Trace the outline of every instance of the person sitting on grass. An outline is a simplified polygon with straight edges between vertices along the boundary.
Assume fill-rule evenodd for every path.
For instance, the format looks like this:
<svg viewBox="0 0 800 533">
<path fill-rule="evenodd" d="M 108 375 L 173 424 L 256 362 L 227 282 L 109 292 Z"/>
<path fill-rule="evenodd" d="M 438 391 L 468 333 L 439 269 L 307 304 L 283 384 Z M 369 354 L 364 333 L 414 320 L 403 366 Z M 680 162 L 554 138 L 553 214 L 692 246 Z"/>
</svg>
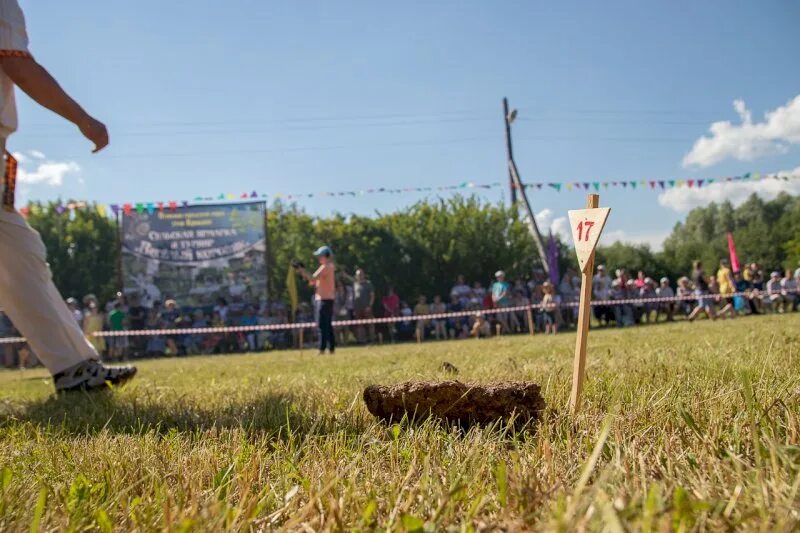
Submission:
<svg viewBox="0 0 800 533">
<path fill-rule="evenodd" d="M 430 308 L 427 302 L 427 298 L 423 295 L 418 295 L 418 301 L 414 308 L 414 316 L 424 316 L 430 314 Z M 424 340 L 429 321 L 425 319 L 417 319 L 416 324 L 416 335 L 418 340 Z"/>
<path fill-rule="evenodd" d="M 781 285 L 781 277 L 780 272 L 774 270 L 771 274 L 769 279 L 766 284 L 764 302 L 768 303 L 773 313 L 783 313 L 785 310 L 785 301 Z"/>
<path fill-rule="evenodd" d="M 456 317 L 452 317 L 447 320 L 447 327 L 451 338 L 463 338 L 469 334 L 468 318 L 461 316 Z M 447 307 L 447 311 L 453 313 L 461 312 L 466 309 L 458 295 L 454 294 L 451 294 L 451 302 Z"/>
<path fill-rule="evenodd" d="M 447 319 L 443 318 L 435 318 L 431 320 L 434 337 L 438 340 L 447 340 Z M 436 295 L 433 302 L 430 307 L 430 313 L 435 314 L 441 314 L 447 311 L 446 305 L 442 301 L 440 296 Z"/>
<path fill-rule="evenodd" d="M 490 323 L 481 312 L 477 312 L 475 316 L 473 324 L 470 332 L 470 336 L 475 338 L 486 337 L 491 337 L 491 327 Z"/>
<path fill-rule="evenodd" d="M 644 313 L 643 310 L 643 302 L 642 304 L 639 291 L 641 290 L 636 287 L 636 280 L 631 279 L 626 282 L 626 298 L 633 301 L 630 307 L 633 318 L 633 323 L 630 325 L 639 324 Z"/>
<path fill-rule="evenodd" d="M 400 316 L 408 319 L 397 323 L 398 338 L 401 340 L 410 340 L 416 327 L 410 318 L 414 315 L 413 311 L 407 302 L 402 301 L 400 305 Z"/>
<path fill-rule="evenodd" d="M 671 287 L 667 276 L 660 279 L 660 284 L 656 291 L 656 297 L 666 299 L 658 303 L 658 310 L 656 316 L 656 322 L 658 321 L 659 315 L 663 313 L 666 317 L 666 321 L 670 322 L 674 320 L 674 312 L 676 308 L 676 302 L 667 300 L 675 297 L 675 293 Z"/>
<path fill-rule="evenodd" d="M 798 287 L 798 283 L 793 275 L 791 270 L 787 268 L 785 275 L 781 281 L 781 290 L 786 303 L 787 311 L 789 308 L 793 311 L 797 311 L 800 303 L 800 296 L 797 291 Z"/>
<path fill-rule="evenodd" d="M 593 299 L 599 301 L 608 301 L 610 298 L 610 284 L 608 276 L 602 276 L 596 275 L 593 284 Z M 599 324 L 607 326 L 611 324 L 614 319 L 614 313 L 610 306 L 606 304 L 593 306 L 595 317 Z"/>
<path fill-rule="evenodd" d="M 656 314 L 654 321 L 657 322 L 658 314 L 658 302 L 646 301 L 656 298 L 656 287 L 653 279 L 647 276 L 644 281 L 644 285 L 639 290 L 639 297 L 643 300 L 642 305 L 644 323 L 650 323 L 652 313 L 655 312 Z"/>
<path fill-rule="evenodd" d="M 691 285 L 689 278 L 685 276 L 683 276 L 678 279 L 676 294 L 677 299 L 678 297 L 678 307 L 687 318 L 694 308 L 694 291 Z"/>
</svg>

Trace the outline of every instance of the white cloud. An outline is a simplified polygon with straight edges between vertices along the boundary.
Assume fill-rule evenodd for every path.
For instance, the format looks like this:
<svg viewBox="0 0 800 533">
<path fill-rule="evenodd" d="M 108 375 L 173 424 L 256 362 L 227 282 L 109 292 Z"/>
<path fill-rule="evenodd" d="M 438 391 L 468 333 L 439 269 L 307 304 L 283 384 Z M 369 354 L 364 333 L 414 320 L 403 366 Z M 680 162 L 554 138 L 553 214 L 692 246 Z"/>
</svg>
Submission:
<svg viewBox="0 0 800 533">
<path fill-rule="evenodd" d="M 709 128 L 710 136 L 704 136 L 698 139 L 683 160 L 684 167 L 707 167 L 729 158 L 747 161 L 766 155 L 787 152 L 789 145 L 800 144 L 800 95 L 797 95 L 785 105 L 765 113 L 765 121 L 753 123 L 751 114 L 742 100 L 734 101 L 733 106 L 741 120 L 741 124 L 734 124 L 729 121 L 713 122 Z"/>
<path fill-rule="evenodd" d="M 554 236 L 560 236 L 562 240 L 571 239 L 571 233 L 569 227 L 567 216 L 556 217 L 553 211 L 549 208 L 545 208 L 537 214 L 535 216 L 540 232 L 546 237 L 549 232 L 552 232 Z"/>
<path fill-rule="evenodd" d="M 17 177 L 19 183 L 24 184 L 43 184 L 51 186 L 61 186 L 66 175 L 80 172 L 80 167 L 75 161 L 51 161 L 47 160 L 45 154 L 36 150 L 31 150 L 26 153 L 22 153 L 16 152 L 13 154 L 19 163 L 19 167 Z"/>
<path fill-rule="evenodd" d="M 774 179 L 775 174 L 763 177 L 759 180 L 752 180 L 715 182 L 701 188 L 694 188 L 683 187 L 669 189 L 658 196 L 659 204 L 678 212 L 687 212 L 696 207 L 707 205 L 712 202 L 730 201 L 734 206 L 741 204 L 753 193 L 766 200 L 772 199 L 782 192 L 798 195 L 800 191 L 800 166 L 790 171 L 781 171 L 776 174 L 780 176 L 790 176 L 794 178 L 788 180 Z"/>
</svg>

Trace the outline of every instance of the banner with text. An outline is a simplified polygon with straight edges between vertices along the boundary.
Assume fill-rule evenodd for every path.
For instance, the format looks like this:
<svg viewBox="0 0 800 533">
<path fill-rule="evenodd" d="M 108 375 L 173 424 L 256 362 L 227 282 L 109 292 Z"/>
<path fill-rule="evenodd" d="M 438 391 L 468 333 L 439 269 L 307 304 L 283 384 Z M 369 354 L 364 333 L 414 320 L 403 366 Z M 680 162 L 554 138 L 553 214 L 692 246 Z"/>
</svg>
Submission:
<svg viewBox="0 0 800 533">
<path fill-rule="evenodd" d="M 222 297 L 233 308 L 251 305 L 256 306 L 266 297 L 267 277 L 266 264 L 265 201 L 238 204 L 185 206 L 170 210 L 136 212 L 122 218 L 122 265 L 125 293 L 138 298 L 142 305 L 149 307 L 156 301 L 175 299 L 180 306 L 210 306 L 220 303 Z"/>
</svg>

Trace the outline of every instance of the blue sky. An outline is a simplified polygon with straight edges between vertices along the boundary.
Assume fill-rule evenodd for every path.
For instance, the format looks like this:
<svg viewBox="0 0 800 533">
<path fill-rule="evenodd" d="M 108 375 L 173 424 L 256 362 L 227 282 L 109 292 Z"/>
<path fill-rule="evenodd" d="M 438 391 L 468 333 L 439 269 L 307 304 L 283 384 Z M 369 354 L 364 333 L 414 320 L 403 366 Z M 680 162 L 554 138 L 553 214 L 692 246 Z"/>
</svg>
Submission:
<svg viewBox="0 0 800 533">
<path fill-rule="evenodd" d="M 74 128 L 20 96 L 20 131 L 9 140 L 9 148 L 22 153 L 41 152 L 46 158 L 26 157 L 22 199 L 76 198 L 110 203 L 169 200 L 254 190 L 269 194 L 497 181 L 506 179 L 501 100 L 506 95 L 520 114 L 514 125 L 515 155 L 524 181 L 710 178 L 753 171 L 767 172 L 800 168 L 800 101 L 767 125 L 763 113 L 785 106 L 799 93 L 800 3 L 790 1 L 562 2 L 509 1 L 359 2 L 162 1 L 20 0 L 27 17 L 32 52 L 90 112 L 108 124 L 112 140 L 109 149 L 95 156 Z M 612 207 L 606 237 L 657 243 L 690 206 L 726 196 L 738 201 L 752 189 L 686 191 L 659 199 L 658 192 L 603 191 L 600 204 Z M 389 211 L 426 197 L 422 194 L 306 199 L 301 204 L 315 214 Z M 531 199 L 545 226 L 585 203 L 582 193 L 532 192 Z M 688 167 L 682 163 L 697 139 L 707 134 L 712 121 L 732 121 L 731 126 Z M 732 105 L 739 98 L 752 114 L 752 128 L 738 126 L 743 119 Z M 485 194 L 492 202 L 507 198 L 507 191 Z M 798 181 L 772 186 L 796 191 Z"/>
</svg>

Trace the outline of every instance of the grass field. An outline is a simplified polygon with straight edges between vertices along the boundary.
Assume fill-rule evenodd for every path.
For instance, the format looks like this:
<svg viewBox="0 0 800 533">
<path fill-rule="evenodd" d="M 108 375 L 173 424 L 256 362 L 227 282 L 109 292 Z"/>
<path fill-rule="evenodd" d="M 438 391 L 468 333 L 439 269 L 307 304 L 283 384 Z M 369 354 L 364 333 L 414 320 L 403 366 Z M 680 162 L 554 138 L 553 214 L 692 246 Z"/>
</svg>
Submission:
<svg viewBox="0 0 800 533">
<path fill-rule="evenodd" d="M 388 528 L 397 530 L 572 529 L 712 530 L 738 528 L 782 531 L 800 528 L 800 318 L 797 314 L 592 332 L 584 412 L 572 419 L 565 410 L 569 394 L 574 335 L 505 338 L 345 349 L 332 358 L 294 352 L 141 361 L 139 377 L 126 388 L 95 395 L 54 396 L 44 371 L 0 371 L 0 530 L 162 530 L 189 531 L 265 529 L 328 530 Z M 533 433 L 516 433 L 501 427 L 472 429 L 465 433 L 429 422 L 417 427 L 377 424 L 366 411 L 360 396 L 365 384 L 446 378 L 438 368 L 444 360 L 457 366 L 462 381 L 532 380 L 541 384 L 549 411 Z"/>
</svg>

